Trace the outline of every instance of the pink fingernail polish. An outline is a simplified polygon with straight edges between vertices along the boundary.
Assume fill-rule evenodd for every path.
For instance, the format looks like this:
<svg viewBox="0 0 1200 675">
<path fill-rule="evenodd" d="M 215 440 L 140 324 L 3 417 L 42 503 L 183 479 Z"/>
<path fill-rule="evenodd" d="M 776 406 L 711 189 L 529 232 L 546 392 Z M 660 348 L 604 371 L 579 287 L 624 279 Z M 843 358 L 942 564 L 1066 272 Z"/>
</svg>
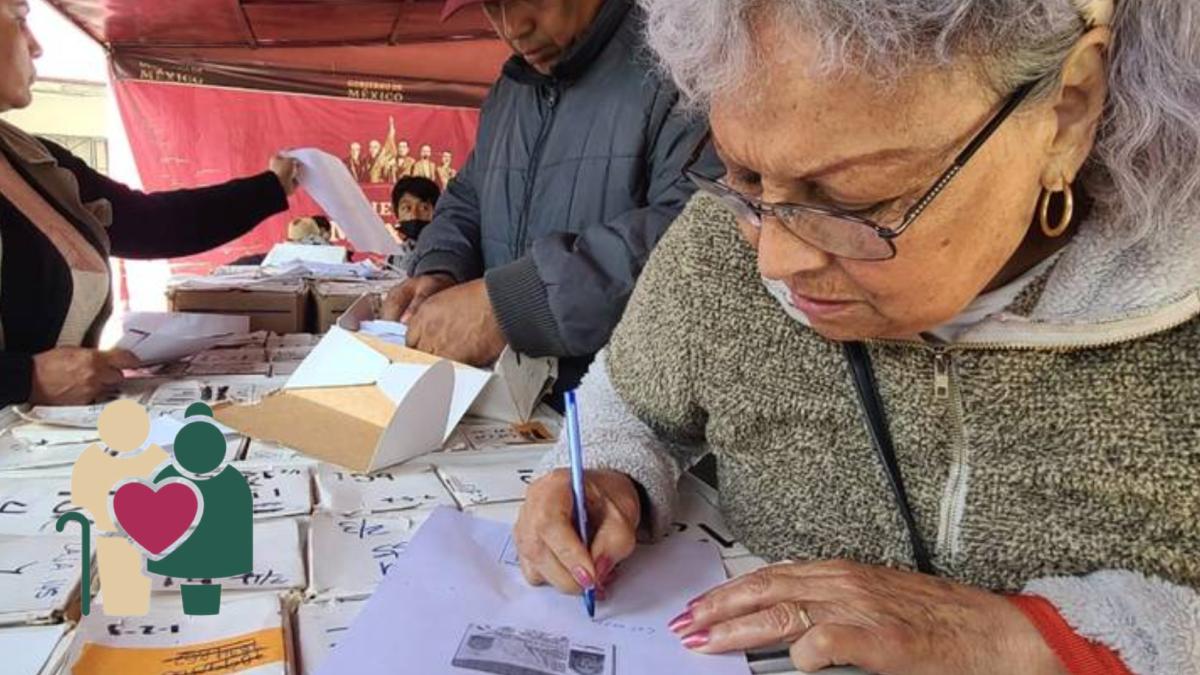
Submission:
<svg viewBox="0 0 1200 675">
<path fill-rule="evenodd" d="M 699 605 L 703 600 L 705 596 L 700 596 L 693 599 L 687 603 L 687 608 L 690 610 L 695 609 L 695 607 Z"/>
<path fill-rule="evenodd" d="M 612 560 L 607 556 L 601 556 L 596 562 L 596 574 L 602 584 L 606 582 L 613 569 Z"/>
<path fill-rule="evenodd" d="M 669 622 L 668 627 L 670 631 L 677 633 L 689 627 L 694 621 L 694 616 L 691 611 L 685 611 L 685 612 L 676 617 Z"/>
<path fill-rule="evenodd" d="M 581 587 L 585 589 L 591 589 L 595 587 L 595 583 L 594 580 L 587 570 L 581 567 L 576 567 L 573 573 L 574 578 Z"/>
<path fill-rule="evenodd" d="M 697 649 L 706 646 L 710 640 L 710 634 L 708 630 L 703 630 L 684 637 L 681 642 L 684 647 L 690 649 Z"/>
</svg>

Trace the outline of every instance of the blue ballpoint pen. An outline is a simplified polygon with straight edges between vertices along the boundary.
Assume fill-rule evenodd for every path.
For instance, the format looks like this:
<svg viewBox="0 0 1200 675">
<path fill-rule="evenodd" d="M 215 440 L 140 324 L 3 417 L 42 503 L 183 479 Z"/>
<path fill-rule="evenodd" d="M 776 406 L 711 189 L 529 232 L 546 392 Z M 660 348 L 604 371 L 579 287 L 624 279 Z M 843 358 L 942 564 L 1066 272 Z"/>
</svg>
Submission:
<svg viewBox="0 0 1200 675">
<path fill-rule="evenodd" d="M 585 547 L 589 546 L 587 514 L 584 481 L 583 453 L 577 402 L 575 391 L 568 391 L 565 396 L 565 406 L 570 462 L 572 487 L 576 525 L 581 540 Z M 583 601 L 589 617 L 594 618 L 595 610 L 595 587 L 590 587 L 583 590 Z"/>
</svg>

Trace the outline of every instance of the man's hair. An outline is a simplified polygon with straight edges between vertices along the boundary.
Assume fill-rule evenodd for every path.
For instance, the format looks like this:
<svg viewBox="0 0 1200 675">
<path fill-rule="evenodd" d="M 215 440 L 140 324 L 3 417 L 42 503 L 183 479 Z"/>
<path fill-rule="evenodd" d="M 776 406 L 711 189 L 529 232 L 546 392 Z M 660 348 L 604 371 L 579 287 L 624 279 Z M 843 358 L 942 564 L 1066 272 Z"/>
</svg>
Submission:
<svg viewBox="0 0 1200 675">
<path fill-rule="evenodd" d="M 436 206 L 441 194 L 441 190 L 435 182 L 425 177 L 410 176 L 400 179 L 393 188 L 391 199 L 393 210 L 398 210 L 398 204 L 406 193 L 420 200 Z"/>
<path fill-rule="evenodd" d="M 332 223 L 328 217 L 324 215 L 313 215 L 312 219 L 323 233 L 327 235 L 332 235 Z"/>
</svg>

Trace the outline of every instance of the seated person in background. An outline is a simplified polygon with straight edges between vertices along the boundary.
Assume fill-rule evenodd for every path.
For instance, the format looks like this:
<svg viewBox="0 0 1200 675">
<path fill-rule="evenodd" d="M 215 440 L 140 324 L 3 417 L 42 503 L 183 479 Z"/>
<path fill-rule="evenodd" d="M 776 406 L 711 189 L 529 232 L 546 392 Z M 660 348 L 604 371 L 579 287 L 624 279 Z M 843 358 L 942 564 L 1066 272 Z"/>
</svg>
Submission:
<svg viewBox="0 0 1200 675">
<path fill-rule="evenodd" d="M 483 105 L 475 148 L 466 164 L 448 187 L 418 247 L 412 278 L 392 292 L 385 303 L 384 317 L 409 323 L 409 346 L 475 365 L 491 365 L 507 345 L 527 355 L 560 357 L 560 384 L 566 387 L 577 381 L 595 352 L 607 343 L 648 255 L 695 189 L 680 173 L 690 151 L 704 134 L 703 122 L 677 109 L 677 89 L 657 74 L 646 56 L 641 30 L 644 15 L 631 0 L 559 0 L 486 2 L 449 0 L 444 14 L 480 4 L 497 32 L 515 52 Z"/>
<path fill-rule="evenodd" d="M 332 224 L 326 216 L 318 215 L 314 216 L 297 218 L 288 224 L 286 235 L 286 243 L 322 246 L 331 245 L 332 233 Z M 230 265 L 235 266 L 260 266 L 266 258 L 266 253 L 257 253 L 244 256 L 233 261 Z"/>
<path fill-rule="evenodd" d="M 287 239 L 289 243 L 320 246 L 327 246 L 332 245 L 332 224 L 328 217 L 321 215 L 296 218 L 288 224 Z"/>
<path fill-rule="evenodd" d="M 580 389 L 593 539 L 586 548 L 574 533 L 569 472 L 558 470 L 532 484 L 514 533 L 526 578 L 571 592 L 599 584 L 634 550 L 635 536 L 670 531 L 681 473 L 707 451 L 716 457 L 721 511 L 743 545 L 773 564 L 701 595 L 668 625 L 685 647 L 706 654 L 787 644 L 796 667 L 810 673 L 838 663 L 888 675 L 1200 674 L 1200 189 L 1200 10 L 1194 1 L 1071 0 L 772 0 L 645 0 L 650 42 L 677 82 L 708 110 L 725 171 L 689 173 L 702 187 L 653 255 L 607 352 Z"/>
<path fill-rule="evenodd" d="M 432 219 L 441 191 L 439 187 L 434 181 L 421 177 L 409 176 L 399 180 L 393 188 L 391 200 L 397 223 L 395 228 L 404 248 L 402 253 L 392 256 L 389 263 L 396 268 L 408 273 L 416 251 L 421 233 Z"/>
<path fill-rule="evenodd" d="M 192 255 L 222 245 L 250 231 L 266 217 L 287 209 L 287 197 L 295 188 L 298 166 L 293 160 L 275 156 L 264 173 L 207 188 L 147 194 L 133 190 L 102 175 L 58 145 L 32 137 L 6 122 L 0 122 L 0 405 L 26 402 L 57 405 L 89 404 L 122 383 L 122 369 L 139 365 L 129 352 L 102 352 L 95 349 L 112 307 L 109 256 L 136 259 L 153 259 Z M 25 22 L 29 9 L 26 0 L 0 0 L 0 111 L 23 108 L 31 102 L 35 60 L 43 51 Z"/>
</svg>

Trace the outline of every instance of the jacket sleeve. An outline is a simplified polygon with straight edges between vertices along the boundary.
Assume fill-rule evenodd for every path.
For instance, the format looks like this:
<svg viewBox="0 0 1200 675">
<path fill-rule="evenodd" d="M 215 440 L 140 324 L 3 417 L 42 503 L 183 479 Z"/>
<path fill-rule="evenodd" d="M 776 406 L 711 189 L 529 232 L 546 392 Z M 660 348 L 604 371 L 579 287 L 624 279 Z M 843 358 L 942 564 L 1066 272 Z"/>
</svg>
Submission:
<svg viewBox="0 0 1200 675">
<path fill-rule="evenodd" d="M 706 432 L 708 418 L 697 389 L 703 346 L 694 334 L 692 312 L 705 310 L 695 306 L 692 282 L 678 272 L 679 261 L 690 259 L 692 247 L 708 245 L 691 225 L 705 214 L 689 206 L 675 223 L 651 257 L 608 348 L 601 352 L 578 390 L 588 468 L 615 470 L 629 475 L 642 490 L 643 525 L 653 538 L 664 535 L 672 523 L 677 505 L 677 483 L 682 473 L 708 452 Z M 569 465 L 564 444 L 546 458 L 549 468 Z"/>
<path fill-rule="evenodd" d="M 207 187 L 150 193 L 134 190 L 95 171 L 65 149 L 39 138 L 62 167 L 74 173 L 79 184 L 81 198 L 85 203 L 105 198 L 111 205 L 113 220 L 108 230 L 113 256 L 134 259 L 170 258 L 196 254 L 218 247 L 250 231 L 268 217 L 286 210 L 288 206 L 287 196 L 275 175 L 268 171 L 258 175 Z"/>
<path fill-rule="evenodd" d="M 463 168 L 449 184 L 439 199 L 433 219 L 421 232 L 411 271 L 412 276 L 439 273 L 448 274 L 461 283 L 479 278 L 483 273 L 483 262 L 481 254 L 480 227 L 481 218 L 478 194 L 475 186 L 476 170 L 475 153 L 472 152 Z M 476 147 L 481 147 L 482 140 L 478 140 Z"/>
<path fill-rule="evenodd" d="M 558 233 L 535 239 L 528 254 L 510 264 L 489 270 L 485 276 L 490 300 L 506 338 L 517 351 L 535 356 L 590 356 L 604 347 L 620 319 L 648 256 L 695 190 L 681 172 L 690 154 L 704 134 L 704 121 L 690 116 L 678 108 L 675 90 L 664 87 L 654 105 L 645 162 L 648 180 L 645 206 L 622 214 L 607 222 L 585 228 L 580 234 Z"/>
<path fill-rule="evenodd" d="M 29 398 L 31 393 L 33 369 L 33 356 L 29 354 L 0 351 L 0 407 L 11 404 L 25 403 Z"/>
<path fill-rule="evenodd" d="M 1084 576 L 1043 578 L 1028 583 L 1023 591 L 1049 601 L 1073 630 L 1083 638 L 1111 649 L 1131 672 L 1141 675 L 1200 675 L 1200 594 L 1197 590 L 1125 570 L 1104 570 Z"/>
</svg>

